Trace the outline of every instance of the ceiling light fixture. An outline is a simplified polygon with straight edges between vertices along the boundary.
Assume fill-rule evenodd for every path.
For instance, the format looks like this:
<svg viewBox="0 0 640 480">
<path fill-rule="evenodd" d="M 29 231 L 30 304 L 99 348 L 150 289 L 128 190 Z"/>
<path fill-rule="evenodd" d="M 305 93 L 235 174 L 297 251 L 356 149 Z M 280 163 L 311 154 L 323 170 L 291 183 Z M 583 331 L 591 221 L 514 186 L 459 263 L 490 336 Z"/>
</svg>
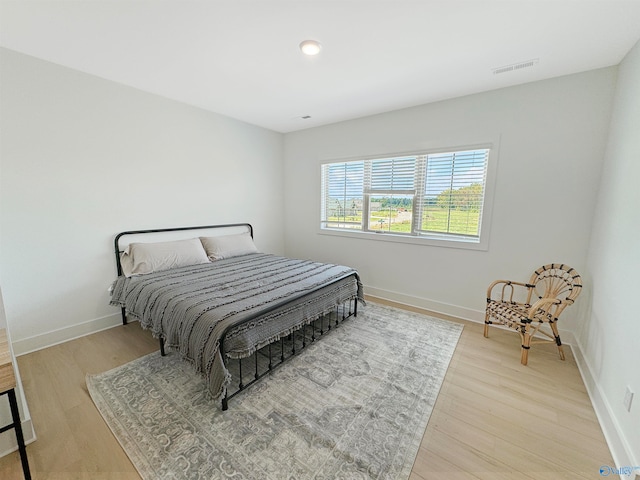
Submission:
<svg viewBox="0 0 640 480">
<path fill-rule="evenodd" d="M 306 40 L 300 43 L 300 48 L 302 52 L 306 55 L 311 56 L 317 55 L 320 51 L 321 47 L 320 43 L 314 40 Z"/>
</svg>

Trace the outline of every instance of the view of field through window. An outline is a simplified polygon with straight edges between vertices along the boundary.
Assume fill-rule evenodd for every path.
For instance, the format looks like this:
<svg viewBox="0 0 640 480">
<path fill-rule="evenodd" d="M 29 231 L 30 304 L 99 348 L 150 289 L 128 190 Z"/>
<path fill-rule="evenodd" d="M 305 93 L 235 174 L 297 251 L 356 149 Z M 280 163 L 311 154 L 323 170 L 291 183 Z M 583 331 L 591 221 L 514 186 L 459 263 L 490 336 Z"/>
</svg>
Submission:
<svg viewBox="0 0 640 480">
<path fill-rule="evenodd" d="M 479 237 L 480 230 L 487 162 L 489 149 L 409 156 L 327 164 L 323 166 L 323 228 L 344 229 L 411 235 L 443 234 Z"/>
</svg>

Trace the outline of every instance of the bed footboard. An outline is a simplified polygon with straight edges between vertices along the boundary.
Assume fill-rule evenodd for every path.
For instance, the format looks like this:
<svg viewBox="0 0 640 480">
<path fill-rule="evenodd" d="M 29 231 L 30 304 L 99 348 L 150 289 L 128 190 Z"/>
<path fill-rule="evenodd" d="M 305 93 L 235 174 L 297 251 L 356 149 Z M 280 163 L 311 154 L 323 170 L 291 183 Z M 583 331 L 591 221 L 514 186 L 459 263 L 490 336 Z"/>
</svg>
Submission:
<svg viewBox="0 0 640 480">
<path fill-rule="evenodd" d="M 232 383 L 227 389 L 222 399 L 222 410 L 227 410 L 229 400 L 259 380 L 290 359 L 302 352 L 307 346 L 326 334 L 333 328 L 338 328 L 339 324 L 353 316 L 357 316 L 357 298 L 352 298 L 337 306 L 334 311 L 311 322 L 305 323 L 290 334 L 282 337 L 256 351 L 248 357 L 233 359 L 223 354 L 224 366 L 231 374 L 233 378 Z M 222 338 L 220 349 L 224 344 L 224 337 Z"/>
<path fill-rule="evenodd" d="M 357 316 L 358 306 L 358 298 L 352 298 L 337 306 L 334 311 L 310 322 L 303 324 L 291 333 L 280 338 L 257 350 L 251 355 L 241 358 L 230 358 L 226 355 L 222 355 L 225 367 L 232 375 L 232 384 L 225 390 L 225 394 L 222 399 L 222 410 L 227 410 L 229 400 L 291 358 L 302 352 L 309 345 L 338 326 L 348 318 Z M 166 356 L 164 340 L 161 336 L 159 342 L 161 355 Z M 224 341 L 227 331 L 220 341 L 220 348 L 224 353 Z"/>
</svg>

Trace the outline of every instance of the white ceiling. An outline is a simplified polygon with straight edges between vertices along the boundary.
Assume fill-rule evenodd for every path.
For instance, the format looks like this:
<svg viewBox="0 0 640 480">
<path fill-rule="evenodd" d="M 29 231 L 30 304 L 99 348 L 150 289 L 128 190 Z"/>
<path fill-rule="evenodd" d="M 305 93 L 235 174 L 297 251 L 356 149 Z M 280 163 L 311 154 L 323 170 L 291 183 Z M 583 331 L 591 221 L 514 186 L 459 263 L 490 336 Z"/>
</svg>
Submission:
<svg viewBox="0 0 640 480">
<path fill-rule="evenodd" d="M 640 38 L 640 0 L 422 0 L 418 1 L 398 0 L 98 0 L 60 1 L 0 0 L 0 46 L 281 132 L 292 131 L 517 84 L 618 64 Z M 323 45 L 320 56 L 304 57 L 297 47 L 305 39 L 316 39 Z M 535 66 L 497 75 L 492 69 L 539 58 Z"/>
</svg>

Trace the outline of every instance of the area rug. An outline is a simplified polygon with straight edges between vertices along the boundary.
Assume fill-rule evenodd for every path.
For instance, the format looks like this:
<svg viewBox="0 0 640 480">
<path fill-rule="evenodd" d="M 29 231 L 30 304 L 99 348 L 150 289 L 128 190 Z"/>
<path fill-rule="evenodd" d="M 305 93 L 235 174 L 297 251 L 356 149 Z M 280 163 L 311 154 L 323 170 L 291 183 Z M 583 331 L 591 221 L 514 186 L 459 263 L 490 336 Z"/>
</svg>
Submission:
<svg viewBox="0 0 640 480">
<path fill-rule="evenodd" d="M 163 357 L 154 353 L 107 372 L 87 377 L 87 385 L 93 401 L 143 479 L 250 479 L 261 480 L 408 479 L 422 437 L 462 329 L 462 325 L 368 302 L 357 314 L 310 345 L 301 353 L 230 401 L 229 410 L 223 411 L 208 395 L 204 380 L 175 352 Z"/>
</svg>

